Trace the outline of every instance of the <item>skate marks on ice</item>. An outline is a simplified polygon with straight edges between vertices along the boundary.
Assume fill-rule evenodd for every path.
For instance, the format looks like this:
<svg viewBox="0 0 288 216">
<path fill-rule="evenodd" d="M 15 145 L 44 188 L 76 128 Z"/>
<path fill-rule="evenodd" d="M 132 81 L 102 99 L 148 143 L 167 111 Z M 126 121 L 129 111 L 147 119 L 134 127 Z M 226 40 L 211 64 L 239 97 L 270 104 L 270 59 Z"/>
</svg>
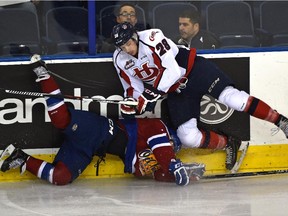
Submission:
<svg viewBox="0 0 288 216">
<path fill-rule="evenodd" d="M 18 183 L 0 183 L 0 201 L 1 215 L 8 215 L 6 216 L 13 215 L 28 215 L 36 215 L 47 216 L 51 215 L 49 214 L 42 213 L 42 210 L 39 211 L 27 208 L 27 206 L 19 204 L 18 201 L 24 200 L 21 197 L 21 193 L 23 193 L 22 188 L 23 190 L 23 182 L 21 182 L 19 186 L 14 185 Z M 17 189 L 19 189 L 19 200 L 18 200 L 11 199 L 11 194 L 10 196 L 11 191 L 15 195 L 15 199 L 17 199 L 18 194 L 17 193 Z M 31 199 L 31 195 L 27 194 L 27 199 Z M 29 187 L 28 184 L 27 187 Z M 14 188 L 9 188 L 12 187 Z M 32 202 L 33 198 L 31 201 Z"/>
<path fill-rule="evenodd" d="M 0 201 L 1 215 L 6 216 L 61 216 L 66 215 L 73 216 L 92 215 L 109 216 L 113 215 L 122 216 L 132 215 L 143 216 L 151 215 L 160 216 L 189 216 L 193 215 L 202 216 L 232 216 L 287 215 L 288 208 L 286 204 L 288 199 L 288 174 L 281 175 L 261 176 L 218 179 L 203 179 L 184 187 L 180 187 L 173 183 L 169 183 L 157 182 L 153 180 L 140 180 L 133 178 L 89 179 L 79 179 L 67 186 L 54 186 L 40 180 L 15 182 L 11 183 L 4 182 L 0 183 Z"/>
<path fill-rule="evenodd" d="M 63 186 L 53 186 L 41 181 L 28 181 L 9 183 L 0 183 L 0 208 L 7 211 L 2 211 L 3 215 L 23 215 L 27 216 L 40 215 L 50 216 L 59 215 L 78 215 L 130 215 L 145 215 L 149 214 L 162 215 L 173 214 L 178 215 L 178 210 L 175 211 L 172 206 L 162 205 L 156 204 L 162 201 L 160 199 L 153 200 L 153 197 L 157 197 L 153 191 L 157 184 L 152 180 L 138 180 L 134 179 L 116 179 L 78 180 L 71 185 Z M 174 183 L 164 183 L 163 185 L 166 190 L 171 187 L 172 191 L 178 188 Z"/>
</svg>

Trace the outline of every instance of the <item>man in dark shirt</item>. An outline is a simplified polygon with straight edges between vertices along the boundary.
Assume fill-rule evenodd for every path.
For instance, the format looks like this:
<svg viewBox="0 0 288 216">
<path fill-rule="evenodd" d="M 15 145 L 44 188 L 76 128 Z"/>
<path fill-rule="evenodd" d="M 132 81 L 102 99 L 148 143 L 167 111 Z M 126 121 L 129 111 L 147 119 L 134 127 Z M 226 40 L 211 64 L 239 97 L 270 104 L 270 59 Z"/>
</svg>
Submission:
<svg viewBox="0 0 288 216">
<path fill-rule="evenodd" d="M 180 39 L 178 38 L 173 41 L 180 45 L 184 45 L 187 47 L 193 47 L 197 49 L 214 49 L 219 48 L 220 44 L 220 43 L 216 36 L 210 32 L 206 31 L 200 29 L 200 16 L 198 12 L 196 11 L 183 11 L 179 16 L 179 27 Z"/>
<path fill-rule="evenodd" d="M 128 22 L 132 24 L 136 29 L 143 30 L 144 27 L 137 23 L 138 20 L 137 19 L 136 9 L 134 5 L 129 3 L 124 3 L 122 4 L 121 4 L 116 12 L 116 21 L 117 23 L 121 23 Z M 112 37 L 105 39 L 102 43 L 101 53 L 111 53 L 115 51 L 114 41 L 113 37 Z"/>
</svg>

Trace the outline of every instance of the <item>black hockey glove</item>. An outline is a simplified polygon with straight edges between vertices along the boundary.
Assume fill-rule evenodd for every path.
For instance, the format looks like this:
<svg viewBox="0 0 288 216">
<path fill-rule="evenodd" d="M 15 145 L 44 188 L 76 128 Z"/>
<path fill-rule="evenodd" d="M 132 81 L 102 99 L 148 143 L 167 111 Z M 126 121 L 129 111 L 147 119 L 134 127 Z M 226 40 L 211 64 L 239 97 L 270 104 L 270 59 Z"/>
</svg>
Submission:
<svg viewBox="0 0 288 216">
<path fill-rule="evenodd" d="M 136 113 L 137 108 L 138 107 L 129 105 L 121 104 L 120 108 L 121 114 L 123 118 L 134 118 L 134 117 Z M 123 101 L 137 101 L 137 100 L 131 97 L 127 97 L 123 99 L 125 100 Z"/>
<path fill-rule="evenodd" d="M 143 114 L 145 111 L 149 111 L 149 112 L 153 111 L 157 101 L 161 96 L 160 92 L 157 92 L 157 93 L 149 89 L 145 88 L 142 94 L 139 96 L 138 101 L 137 111 L 139 114 Z"/>
</svg>

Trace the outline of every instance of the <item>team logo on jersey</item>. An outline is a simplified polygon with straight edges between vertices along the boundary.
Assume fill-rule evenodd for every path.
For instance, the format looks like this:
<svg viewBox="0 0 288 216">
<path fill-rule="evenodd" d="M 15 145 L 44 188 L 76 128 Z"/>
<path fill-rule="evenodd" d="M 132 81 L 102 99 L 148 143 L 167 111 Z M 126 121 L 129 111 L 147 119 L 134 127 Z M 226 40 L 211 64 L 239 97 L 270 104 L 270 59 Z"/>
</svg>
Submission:
<svg viewBox="0 0 288 216">
<path fill-rule="evenodd" d="M 155 36 L 157 32 L 158 34 L 158 31 L 154 32 L 156 31 L 152 31 L 150 36 L 149 37 L 150 40 L 153 41 L 155 40 Z"/>
<path fill-rule="evenodd" d="M 220 80 L 219 76 L 217 79 L 213 81 L 213 82 L 210 86 L 208 90 L 209 93 L 211 93 L 213 89 Z"/>
<path fill-rule="evenodd" d="M 72 130 L 72 131 L 76 131 L 78 127 L 79 126 L 75 123 L 74 125 L 73 123 Z"/>
<path fill-rule="evenodd" d="M 156 79 L 159 72 L 158 68 L 153 67 L 149 67 L 148 62 L 145 62 L 142 66 L 142 68 L 133 68 L 134 72 L 134 76 L 135 76 L 144 81 L 144 82 L 151 83 Z"/>
<path fill-rule="evenodd" d="M 157 160 L 155 156 L 151 150 L 150 149 L 146 149 L 138 153 L 139 161 L 139 169 L 142 175 L 142 176 L 149 175 L 153 173 L 159 169 L 160 169 L 160 165 Z"/>
<path fill-rule="evenodd" d="M 146 57 L 147 59 L 147 55 L 145 53 L 145 55 L 140 57 L 141 60 L 145 59 Z"/>
<path fill-rule="evenodd" d="M 131 59 L 127 61 L 124 67 L 126 70 L 134 66 L 135 64 L 134 60 Z"/>
<path fill-rule="evenodd" d="M 217 102 L 217 100 L 208 95 L 204 95 L 202 98 L 201 103 L 201 114 L 200 119 L 203 123 L 210 124 L 217 124 L 221 123 L 225 121 L 233 114 L 234 110 L 221 103 Z"/>
</svg>

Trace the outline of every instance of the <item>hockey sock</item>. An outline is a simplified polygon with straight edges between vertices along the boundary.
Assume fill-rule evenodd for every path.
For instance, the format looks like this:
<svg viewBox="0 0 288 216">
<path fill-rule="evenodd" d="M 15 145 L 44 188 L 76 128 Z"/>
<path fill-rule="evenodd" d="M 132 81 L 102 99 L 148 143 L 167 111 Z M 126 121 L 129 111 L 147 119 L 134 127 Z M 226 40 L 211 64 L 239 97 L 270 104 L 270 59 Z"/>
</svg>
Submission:
<svg viewBox="0 0 288 216">
<path fill-rule="evenodd" d="M 203 137 L 201 141 L 200 147 L 199 148 L 209 149 L 213 149 L 217 150 L 219 149 L 223 149 L 226 147 L 227 141 L 227 137 L 223 135 L 218 134 L 212 131 L 205 130 L 201 130 Z"/>
<path fill-rule="evenodd" d="M 252 96 L 251 95 L 248 99 L 244 112 L 246 112 L 251 115 L 257 118 L 268 121 L 272 123 L 274 123 L 278 120 L 279 116 L 279 113 L 271 108 L 270 106 L 261 100 L 256 98 Z"/>
<path fill-rule="evenodd" d="M 58 162 L 55 168 L 52 164 L 42 160 L 34 158 L 35 157 L 30 156 L 26 163 L 26 170 L 27 170 L 31 173 L 39 178 L 47 181 L 53 184 L 60 185 L 68 184 L 71 180 L 71 174 L 70 172 L 62 162 Z"/>
<path fill-rule="evenodd" d="M 65 103 L 64 104 L 64 99 L 61 98 L 45 97 L 48 109 L 48 113 L 50 117 L 52 123 L 56 128 L 60 129 L 64 129 L 70 122 L 70 115 L 67 107 Z M 53 78 L 54 77 L 50 77 L 50 78 L 46 80 L 43 80 L 39 83 L 41 83 L 42 90 L 44 93 L 55 94 L 61 94 L 61 92 L 57 84 Z"/>
</svg>

